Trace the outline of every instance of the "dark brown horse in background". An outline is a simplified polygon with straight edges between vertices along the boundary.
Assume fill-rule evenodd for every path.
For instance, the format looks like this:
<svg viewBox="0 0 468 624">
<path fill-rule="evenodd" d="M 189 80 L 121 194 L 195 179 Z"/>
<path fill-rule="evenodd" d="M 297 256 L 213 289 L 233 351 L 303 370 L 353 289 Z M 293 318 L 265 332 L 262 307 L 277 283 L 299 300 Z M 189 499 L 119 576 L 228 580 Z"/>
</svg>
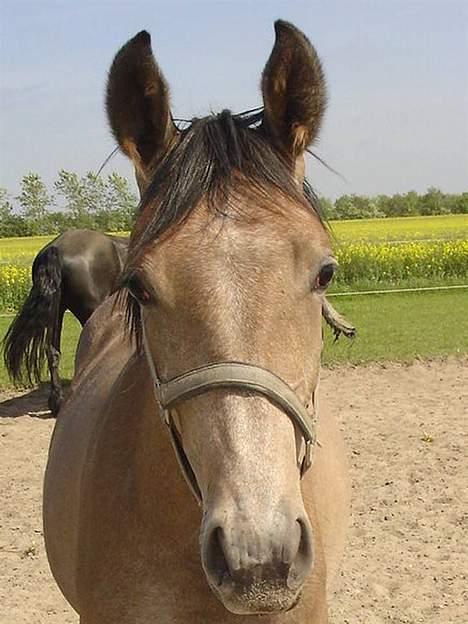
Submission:
<svg viewBox="0 0 468 624">
<path fill-rule="evenodd" d="M 97 307 L 114 289 L 126 257 L 128 242 L 126 238 L 89 230 L 68 230 L 49 243 L 37 254 L 32 267 L 32 287 L 26 300 L 9 328 L 4 340 L 4 360 L 8 373 L 15 383 L 40 383 L 44 365 L 47 360 L 51 381 L 51 388 L 48 405 L 53 415 L 57 415 L 63 396 L 59 371 L 61 331 L 65 311 L 70 310 L 83 326 Z"/>
</svg>

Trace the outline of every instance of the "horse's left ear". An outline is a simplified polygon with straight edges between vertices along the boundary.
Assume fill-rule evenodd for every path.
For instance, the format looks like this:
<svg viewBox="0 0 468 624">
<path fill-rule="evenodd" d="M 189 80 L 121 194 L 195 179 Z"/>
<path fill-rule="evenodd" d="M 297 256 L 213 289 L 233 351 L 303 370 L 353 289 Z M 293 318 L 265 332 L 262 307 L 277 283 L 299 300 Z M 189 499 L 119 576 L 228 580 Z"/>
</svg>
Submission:
<svg viewBox="0 0 468 624">
<path fill-rule="evenodd" d="M 106 97 L 106 105 L 109 122 L 114 135 L 123 151 L 132 161 L 135 166 L 138 182 L 147 180 L 150 168 L 163 157 L 177 131 L 171 117 L 168 86 L 153 56 L 150 35 L 146 31 L 142 31 L 124 45 L 115 57 L 109 72 Z"/>
<path fill-rule="evenodd" d="M 299 157 L 316 137 L 319 131 L 327 102 L 325 77 L 318 55 L 304 34 L 291 24 L 278 19 L 275 23 L 276 40 L 271 54 L 262 74 L 262 91 L 264 103 L 264 129 L 278 148 L 295 158 Z"/>
</svg>

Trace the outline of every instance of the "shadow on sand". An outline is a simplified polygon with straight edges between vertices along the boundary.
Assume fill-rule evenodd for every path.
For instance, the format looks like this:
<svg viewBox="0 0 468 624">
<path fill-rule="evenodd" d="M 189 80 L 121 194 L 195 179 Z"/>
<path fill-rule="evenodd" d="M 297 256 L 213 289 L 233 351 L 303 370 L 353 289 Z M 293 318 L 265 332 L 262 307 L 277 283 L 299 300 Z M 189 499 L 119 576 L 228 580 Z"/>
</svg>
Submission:
<svg viewBox="0 0 468 624">
<path fill-rule="evenodd" d="M 49 394 L 49 384 L 45 383 L 37 388 L 26 390 L 8 390 L 4 392 L 0 392 L 0 418 L 15 418 L 26 415 L 37 418 L 52 418 L 50 411 L 48 410 L 47 401 Z M 63 382 L 65 393 L 69 383 Z"/>
</svg>

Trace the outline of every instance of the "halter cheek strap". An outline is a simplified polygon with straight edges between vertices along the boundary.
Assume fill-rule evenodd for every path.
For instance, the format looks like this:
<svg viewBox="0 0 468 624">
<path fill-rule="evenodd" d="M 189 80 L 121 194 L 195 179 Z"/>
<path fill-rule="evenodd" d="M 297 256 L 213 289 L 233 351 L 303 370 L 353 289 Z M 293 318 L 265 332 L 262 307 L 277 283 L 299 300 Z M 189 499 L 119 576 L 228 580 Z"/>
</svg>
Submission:
<svg viewBox="0 0 468 624">
<path fill-rule="evenodd" d="M 184 451 L 181 439 L 172 417 L 171 410 L 178 401 L 199 395 L 215 388 L 231 388 L 247 390 L 263 396 L 285 412 L 300 432 L 305 442 L 305 453 L 301 466 L 301 478 L 312 464 L 313 449 L 316 443 L 316 428 L 317 414 L 315 406 L 315 391 L 312 397 L 312 409 L 310 413 L 292 388 L 278 376 L 267 369 L 251 364 L 229 361 L 211 364 L 194 369 L 165 382 L 161 381 L 157 373 L 148 343 L 145 328 L 143 323 L 143 340 L 145 352 L 153 381 L 155 394 L 164 422 L 168 426 L 171 440 L 182 471 L 195 497 L 201 503 L 201 493 L 192 469 Z"/>
</svg>

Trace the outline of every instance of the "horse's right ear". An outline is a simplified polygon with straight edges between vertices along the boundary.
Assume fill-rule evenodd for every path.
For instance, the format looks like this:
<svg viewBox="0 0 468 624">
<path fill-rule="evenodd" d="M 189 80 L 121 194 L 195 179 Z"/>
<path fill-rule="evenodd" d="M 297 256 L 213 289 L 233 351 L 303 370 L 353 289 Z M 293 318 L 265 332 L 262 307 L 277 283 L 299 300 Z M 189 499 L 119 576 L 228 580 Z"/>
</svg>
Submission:
<svg viewBox="0 0 468 624">
<path fill-rule="evenodd" d="M 168 86 L 154 58 L 151 47 L 151 37 L 146 31 L 142 31 L 124 45 L 116 55 L 110 68 L 107 85 L 106 104 L 108 118 L 112 131 L 122 150 L 132 161 L 135 167 L 138 179 L 148 180 L 150 170 L 165 154 L 177 131 L 171 117 Z"/>
</svg>

